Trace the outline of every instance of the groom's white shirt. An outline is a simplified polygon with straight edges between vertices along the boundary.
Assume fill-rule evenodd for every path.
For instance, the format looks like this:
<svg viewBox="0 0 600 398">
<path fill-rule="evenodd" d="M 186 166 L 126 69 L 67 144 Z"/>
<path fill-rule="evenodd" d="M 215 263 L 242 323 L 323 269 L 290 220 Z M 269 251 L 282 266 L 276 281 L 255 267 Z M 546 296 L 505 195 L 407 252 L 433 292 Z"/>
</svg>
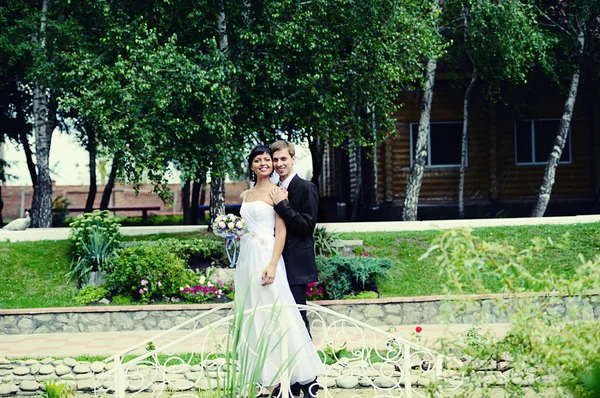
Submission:
<svg viewBox="0 0 600 398">
<path fill-rule="evenodd" d="M 296 175 L 297 174 L 295 171 L 288 175 L 288 176 L 285 180 L 281 181 L 281 186 L 288 190 L 288 188 L 292 180 Z"/>
</svg>

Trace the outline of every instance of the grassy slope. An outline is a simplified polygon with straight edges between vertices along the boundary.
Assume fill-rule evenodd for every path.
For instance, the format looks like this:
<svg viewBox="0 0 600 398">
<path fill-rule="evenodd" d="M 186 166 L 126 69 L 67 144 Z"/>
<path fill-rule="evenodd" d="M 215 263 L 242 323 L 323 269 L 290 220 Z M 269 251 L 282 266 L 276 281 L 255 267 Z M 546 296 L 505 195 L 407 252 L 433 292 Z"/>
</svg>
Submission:
<svg viewBox="0 0 600 398">
<path fill-rule="evenodd" d="M 421 261 L 417 260 L 426 251 L 432 239 L 441 232 L 435 231 L 420 231 L 418 232 L 348 233 L 342 234 L 343 239 L 362 239 L 368 252 L 377 257 L 388 257 L 393 259 L 393 269 L 388 277 L 378 281 L 379 292 L 385 297 L 433 295 L 443 294 L 442 281 L 438 276 L 434 257 Z M 552 238 L 556 242 L 561 241 L 564 234 L 568 233 L 566 248 L 551 248 L 540 254 L 536 263 L 532 265 L 532 271 L 542 271 L 549 267 L 556 272 L 567 275 L 572 274 L 580 261 L 577 255 L 582 254 L 586 260 L 600 254 L 600 222 L 591 224 L 478 228 L 474 230 L 474 234 L 487 240 L 496 240 L 510 244 L 518 248 L 525 248 L 534 237 Z"/>
<path fill-rule="evenodd" d="M 27 308 L 77 305 L 73 299 L 76 289 L 74 283 L 67 284 L 64 276 L 69 267 L 69 253 L 67 241 L 27 242 L 0 243 L 0 308 Z M 430 258 L 420 262 L 417 259 L 425 252 L 431 241 L 440 231 L 421 231 L 417 232 L 349 233 L 342 234 L 343 239 L 362 239 L 368 252 L 377 257 L 390 257 L 394 265 L 390 276 L 379 282 L 380 291 L 384 297 L 443 294 L 442 282 L 438 277 L 434 259 Z M 499 240 L 523 249 L 534 236 L 549 237 L 558 242 L 565 233 L 569 232 L 568 245 L 565 249 L 551 248 L 541 254 L 532 271 L 545 269 L 550 267 L 557 272 L 569 275 L 579 263 L 578 255 L 581 254 L 588 259 L 600 254 L 600 223 L 574 225 L 480 228 L 475 230 L 475 234 L 490 240 Z M 212 235 L 193 233 L 182 233 L 127 237 L 126 240 L 151 240 L 169 237 L 180 239 L 203 238 L 212 238 Z"/>
<path fill-rule="evenodd" d="M 31 308 L 78 305 L 74 300 L 76 289 L 75 283 L 68 283 L 65 274 L 68 270 L 70 262 L 69 247 L 67 241 L 38 241 L 30 242 L 0 243 L 0 308 Z"/>
</svg>

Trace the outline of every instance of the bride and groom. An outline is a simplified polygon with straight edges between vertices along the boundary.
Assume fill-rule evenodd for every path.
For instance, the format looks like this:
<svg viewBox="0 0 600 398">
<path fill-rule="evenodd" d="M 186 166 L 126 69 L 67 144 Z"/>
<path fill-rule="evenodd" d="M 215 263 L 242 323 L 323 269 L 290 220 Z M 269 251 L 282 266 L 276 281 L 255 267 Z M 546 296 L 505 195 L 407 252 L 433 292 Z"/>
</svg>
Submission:
<svg viewBox="0 0 600 398">
<path fill-rule="evenodd" d="M 306 304 L 306 287 L 309 282 L 317 281 L 317 272 L 314 252 L 313 233 L 316 223 L 319 196 L 315 185 L 301 178 L 294 172 L 295 154 L 294 145 L 287 141 L 277 141 L 270 146 L 257 145 L 248 156 L 250 178 L 255 185 L 241 194 L 242 202 L 240 213 L 249 231 L 240 238 L 240 252 L 235 276 L 236 296 L 244 299 L 244 308 L 248 309 L 277 304 Z M 296 307 L 287 305 L 280 308 L 282 312 L 268 314 L 254 313 L 253 325 L 247 337 L 248 347 L 255 348 L 265 343 L 262 334 L 266 331 L 269 335 L 267 353 L 258 381 L 261 385 L 272 386 L 278 384 L 281 368 L 286 367 L 290 376 L 290 392 L 293 396 L 316 397 L 318 389 L 317 376 L 323 372 L 323 366 L 311 338 L 306 311 L 298 311 Z M 276 186 L 269 180 L 274 171 L 279 175 L 279 182 Z M 287 336 L 286 354 L 280 342 L 283 335 Z M 285 331 L 280 321 L 283 315 L 288 319 Z M 273 397 L 280 396 L 279 387 L 272 392 Z M 260 355 L 254 352 L 254 360 Z"/>
</svg>

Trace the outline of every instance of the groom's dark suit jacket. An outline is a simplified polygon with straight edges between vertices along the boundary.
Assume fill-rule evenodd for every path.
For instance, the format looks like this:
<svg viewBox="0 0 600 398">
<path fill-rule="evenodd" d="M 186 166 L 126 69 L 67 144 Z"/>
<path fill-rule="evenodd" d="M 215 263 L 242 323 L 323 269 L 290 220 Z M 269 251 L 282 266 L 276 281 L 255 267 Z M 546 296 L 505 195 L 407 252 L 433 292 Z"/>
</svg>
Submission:
<svg viewBox="0 0 600 398">
<path fill-rule="evenodd" d="M 295 175 L 288 186 L 288 200 L 281 201 L 275 206 L 275 210 L 285 221 L 287 228 L 286 242 L 283 251 L 283 256 L 286 268 L 289 285 L 298 284 L 304 284 L 317 281 L 317 273 L 314 250 L 313 234 L 317 219 L 319 200 L 318 190 L 314 184 Z"/>
</svg>

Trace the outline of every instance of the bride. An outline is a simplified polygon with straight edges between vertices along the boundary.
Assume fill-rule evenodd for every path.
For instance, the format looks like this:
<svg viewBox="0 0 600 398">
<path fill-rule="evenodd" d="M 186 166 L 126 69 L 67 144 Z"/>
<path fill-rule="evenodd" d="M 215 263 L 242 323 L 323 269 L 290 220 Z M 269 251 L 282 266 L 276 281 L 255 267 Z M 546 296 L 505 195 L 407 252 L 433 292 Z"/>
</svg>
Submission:
<svg viewBox="0 0 600 398">
<path fill-rule="evenodd" d="M 258 382 L 263 386 L 272 387 L 287 380 L 280 380 L 282 370 L 289 372 L 290 384 L 298 383 L 305 384 L 312 381 L 323 372 L 323 366 L 297 308 L 289 286 L 282 254 L 286 235 L 286 226 L 283 220 L 273 209 L 273 203 L 268 194 L 276 186 L 269 181 L 273 168 L 270 148 L 259 144 L 251 152 L 248 158 L 251 180 L 255 183 L 254 187 L 241 193 L 242 203 L 240 214 L 245 221 L 248 231 L 240 238 L 240 253 L 235 275 L 236 300 L 243 300 L 243 310 L 254 309 L 267 305 L 266 310 L 249 311 L 244 317 L 243 342 L 238 349 L 240 361 L 250 364 L 250 371 L 258 373 Z"/>
</svg>

